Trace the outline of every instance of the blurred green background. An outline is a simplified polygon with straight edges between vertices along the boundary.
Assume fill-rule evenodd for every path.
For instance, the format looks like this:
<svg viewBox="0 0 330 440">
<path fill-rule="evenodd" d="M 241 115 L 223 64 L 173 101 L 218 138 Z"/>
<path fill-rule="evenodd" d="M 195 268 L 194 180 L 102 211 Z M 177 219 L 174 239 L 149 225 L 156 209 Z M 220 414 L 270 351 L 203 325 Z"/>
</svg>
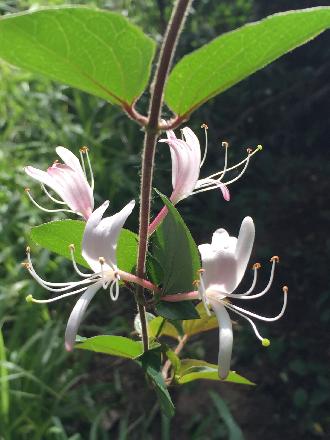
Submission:
<svg viewBox="0 0 330 440">
<path fill-rule="evenodd" d="M 200 126 L 205 121 L 209 127 L 210 152 L 201 176 L 221 168 L 223 162 L 220 141 L 230 141 L 230 159 L 237 162 L 247 147 L 262 144 L 265 148 L 254 159 L 244 177 L 231 187 L 232 201 L 226 204 L 216 191 L 189 198 L 178 206 L 198 243 L 209 241 L 213 231 L 221 225 L 236 236 L 243 216 L 250 215 L 255 219 L 257 235 L 253 258 L 263 265 L 260 286 L 267 282 L 269 257 L 280 254 L 281 259 L 272 294 L 255 306 L 258 311 L 271 314 L 280 307 L 281 285 L 290 286 L 288 311 L 282 321 L 259 328 L 273 342 L 267 350 L 260 345 L 245 322 L 237 322 L 232 367 L 258 384 L 255 388 L 205 382 L 195 383 L 171 390 L 178 413 L 171 421 L 161 416 L 153 391 L 146 384 L 139 368 L 127 362 L 81 351 L 68 355 L 63 348 L 64 326 L 72 305 L 68 302 L 45 306 L 27 304 L 23 298 L 29 293 L 42 297 L 44 293 L 27 275 L 21 266 L 29 228 L 55 217 L 39 211 L 28 202 L 22 188 L 28 185 L 42 198 L 37 185 L 32 184 L 22 170 L 27 163 L 44 168 L 55 159 L 55 146 L 64 145 L 74 150 L 89 144 L 96 177 L 97 203 L 109 197 L 114 212 L 137 195 L 142 132 L 117 109 L 96 98 L 0 63 L 0 320 L 5 348 L 0 338 L 0 438 L 13 440 L 146 439 L 185 439 L 278 440 L 330 438 L 329 326 L 330 322 L 329 259 L 330 240 L 326 233 L 330 225 L 329 182 L 330 168 L 329 153 L 330 42 L 328 33 L 284 57 L 205 105 L 192 116 L 189 125 L 203 136 Z M 221 33 L 276 12 L 328 4 L 328 1 L 284 0 L 269 3 L 262 0 L 200 0 L 195 2 L 177 51 L 177 59 Z M 131 334 L 135 309 L 131 297 L 123 291 L 116 305 L 99 294 L 79 332 L 85 336 L 100 334 Z M 169 15 L 171 1 L 105 1 L 78 2 L 115 10 L 126 15 L 159 42 Z M 32 250 L 40 274 L 55 282 L 67 279 L 72 272 L 67 261 L 39 249 Z M 217 330 L 192 340 L 184 354 L 217 362 Z M 170 165 L 168 147 L 158 147 L 155 186 L 170 194 Z M 36 6 L 32 0 L 0 1 L 0 14 L 10 13 Z M 139 110 L 146 111 L 147 95 L 140 100 Z M 137 230 L 136 216 L 129 219 L 128 227 Z M 64 1 L 39 1 L 39 5 L 60 4 Z M 155 199 L 154 212 L 160 206 Z"/>
</svg>

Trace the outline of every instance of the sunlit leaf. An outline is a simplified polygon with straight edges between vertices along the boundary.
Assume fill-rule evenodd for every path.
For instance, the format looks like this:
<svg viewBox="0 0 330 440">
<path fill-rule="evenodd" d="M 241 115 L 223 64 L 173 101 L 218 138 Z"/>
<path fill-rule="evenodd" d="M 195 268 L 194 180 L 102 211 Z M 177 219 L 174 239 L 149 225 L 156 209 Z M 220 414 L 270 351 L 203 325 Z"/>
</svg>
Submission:
<svg viewBox="0 0 330 440">
<path fill-rule="evenodd" d="M 231 371 L 228 376 L 225 380 L 220 379 L 218 373 L 218 365 L 209 363 L 205 361 L 193 359 L 182 359 L 181 362 L 181 366 L 179 370 L 176 375 L 176 381 L 180 384 L 182 384 L 201 379 L 214 380 L 218 381 L 231 382 L 248 385 L 254 385 L 254 383 L 240 375 L 235 372 Z"/>
<path fill-rule="evenodd" d="M 145 88 L 149 79 L 151 63 L 154 53 L 155 43 L 139 29 L 121 15 L 116 13 L 83 7 L 58 7 L 50 9 L 44 9 L 2 16 L 0 22 L 0 57 L 14 65 L 77 88 L 117 104 L 132 104 Z"/>
<path fill-rule="evenodd" d="M 32 228 L 30 233 L 30 237 L 33 242 L 51 251 L 67 258 L 71 259 L 69 248 L 70 243 L 75 245 L 75 258 L 78 263 L 87 268 L 90 268 L 81 255 L 81 246 L 83 234 L 86 223 L 82 221 L 74 220 L 62 220 L 60 221 L 55 221 L 43 224 Z M 118 267 L 122 270 L 128 272 L 132 272 L 136 264 L 137 250 L 137 235 L 127 229 L 122 229 L 119 237 L 116 254 Z"/>
<path fill-rule="evenodd" d="M 196 310 L 200 317 L 200 319 L 188 320 L 183 321 L 183 327 L 184 333 L 190 336 L 196 334 L 216 328 L 218 328 L 218 322 L 215 315 L 212 313 L 210 317 L 206 312 L 206 311 L 202 302 L 196 306 Z"/>
<path fill-rule="evenodd" d="M 224 34 L 180 60 L 170 74 L 166 88 L 165 97 L 166 102 L 173 111 L 179 115 L 187 115 L 202 104 L 288 52 L 314 38 L 330 26 L 330 7 L 317 7 L 303 10 L 290 11 L 270 16 L 263 20 L 249 24 L 231 32 Z"/>
<path fill-rule="evenodd" d="M 76 344 L 75 347 L 76 348 L 93 351 L 98 353 L 102 353 L 115 356 L 127 358 L 134 359 L 141 355 L 143 352 L 143 347 L 141 342 L 132 340 L 128 338 L 120 336 L 106 335 L 102 335 L 89 338 L 85 340 L 81 343 Z"/>
</svg>

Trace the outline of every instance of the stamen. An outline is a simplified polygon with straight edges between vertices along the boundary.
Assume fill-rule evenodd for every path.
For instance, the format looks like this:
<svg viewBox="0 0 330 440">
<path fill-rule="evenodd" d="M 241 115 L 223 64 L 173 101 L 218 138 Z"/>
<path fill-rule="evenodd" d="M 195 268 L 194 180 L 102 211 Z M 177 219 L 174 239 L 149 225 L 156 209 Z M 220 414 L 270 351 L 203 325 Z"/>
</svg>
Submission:
<svg viewBox="0 0 330 440">
<path fill-rule="evenodd" d="M 207 124 L 203 123 L 201 126 L 201 128 L 204 128 L 205 138 L 205 147 L 203 156 L 202 160 L 200 164 L 200 168 L 201 168 L 205 161 L 207 155 L 208 147 L 208 136 L 207 132 L 208 128 Z"/>
<path fill-rule="evenodd" d="M 255 333 L 256 337 L 262 342 L 263 345 L 263 341 L 266 339 L 262 337 L 259 332 L 256 325 L 251 318 L 248 317 L 241 313 L 236 310 L 230 309 L 231 310 L 243 318 L 247 320 L 250 324 Z M 227 307 L 227 302 L 226 305 Z"/>
<path fill-rule="evenodd" d="M 38 204 L 33 198 L 31 194 L 30 195 L 30 190 L 29 188 L 25 188 L 25 191 L 32 203 L 37 207 L 43 211 L 48 212 L 67 212 L 77 214 L 82 216 L 82 214 L 78 213 L 68 209 L 47 209 Z"/>
<path fill-rule="evenodd" d="M 206 291 L 204 282 L 203 277 L 204 270 L 202 269 L 198 271 L 199 273 L 199 279 L 200 281 L 198 291 L 200 298 L 201 299 L 205 310 L 208 316 L 211 316 L 211 313 L 209 309 L 206 295 Z"/>
<path fill-rule="evenodd" d="M 113 280 L 110 286 L 110 291 L 109 289 L 110 297 L 112 300 L 113 301 L 117 301 L 119 296 L 119 283 L 118 279 L 114 279 L 116 280 Z M 114 291 L 114 285 L 115 287 L 115 294 Z"/>
<path fill-rule="evenodd" d="M 80 160 L 83 170 L 85 177 L 87 178 L 85 165 L 83 153 L 84 152 L 83 148 L 80 148 L 79 150 L 80 156 Z"/>
<path fill-rule="evenodd" d="M 56 297 L 44 300 L 35 299 L 32 295 L 28 295 L 28 297 L 26 297 L 26 301 L 30 302 L 43 304 L 47 303 L 51 303 L 70 296 L 75 295 L 86 290 L 88 286 L 86 286 L 80 289 L 57 296 Z"/>
<path fill-rule="evenodd" d="M 71 256 L 72 263 L 75 270 L 77 274 L 78 274 L 82 277 L 87 278 L 92 276 L 96 274 L 90 273 L 91 274 L 86 274 L 80 271 L 76 263 L 74 254 L 75 248 L 74 244 L 70 244 L 69 247 L 70 252 Z"/>
<path fill-rule="evenodd" d="M 103 289 L 106 289 L 108 285 L 105 275 L 103 267 L 105 263 L 105 261 L 104 257 L 99 257 L 99 262 L 101 266 L 101 270 L 102 284 Z"/>
<path fill-rule="evenodd" d="M 283 287 L 284 298 L 282 308 L 280 312 L 277 316 L 269 318 L 270 317 L 265 317 L 251 312 L 235 305 L 230 303 L 231 304 L 222 301 L 225 306 L 234 311 L 238 311 L 242 313 L 252 317 L 263 321 L 272 322 L 277 320 L 281 318 L 284 314 L 287 304 L 287 294 L 288 290 L 287 285 Z"/>
<path fill-rule="evenodd" d="M 41 187 L 45 193 L 50 199 L 56 203 L 64 205 L 65 205 L 67 204 L 63 201 L 61 201 L 57 199 L 50 194 L 46 188 L 44 184 L 41 184 Z"/>
<path fill-rule="evenodd" d="M 231 184 L 236 181 L 240 179 L 245 172 L 249 164 L 250 159 L 251 155 L 252 154 L 248 154 L 247 159 L 242 170 L 241 171 L 236 177 L 226 182 L 223 183 L 226 185 L 227 185 Z M 224 176 L 223 174 L 218 180 L 222 179 Z"/>
<path fill-rule="evenodd" d="M 90 184 L 92 191 L 94 190 L 94 177 L 92 168 L 89 156 L 89 148 L 85 146 L 84 146 L 80 149 L 80 153 L 82 156 L 82 153 L 86 155 L 87 162 L 89 170 L 91 183 Z M 86 176 L 86 173 L 85 166 L 83 166 L 84 172 Z"/>
</svg>

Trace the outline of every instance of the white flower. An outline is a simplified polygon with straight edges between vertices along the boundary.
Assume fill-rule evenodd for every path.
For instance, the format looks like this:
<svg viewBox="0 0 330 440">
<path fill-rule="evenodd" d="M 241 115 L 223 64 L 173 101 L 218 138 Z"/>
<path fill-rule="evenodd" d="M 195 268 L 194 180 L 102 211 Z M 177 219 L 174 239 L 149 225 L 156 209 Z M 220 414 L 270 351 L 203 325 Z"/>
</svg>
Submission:
<svg viewBox="0 0 330 440">
<path fill-rule="evenodd" d="M 110 217 L 102 218 L 104 213 L 109 205 L 109 201 L 106 201 L 90 215 L 85 228 L 82 245 L 82 254 L 85 259 L 93 271 L 93 273 L 85 274 L 80 271 L 77 266 L 74 257 L 74 247 L 70 244 L 70 248 L 74 269 L 83 279 L 75 282 L 55 283 L 45 281 L 36 273 L 31 260 L 30 251 L 27 247 L 27 255 L 28 261 L 24 264 L 34 279 L 47 290 L 54 292 L 65 292 L 54 298 L 46 300 L 40 300 L 34 299 L 30 294 L 27 298 L 28 301 L 39 303 L 48 303 L 83 292 L 84 292 L 76 303 L 69 317 L 65 334 L 65 346 L 68 351 L 72 350 L 76 337 L 79 326 L 90 302 L 100 288 L 107 289 L 109 286 L 110 292 L 110 296 L 113 301 L 118 300 L 119 290 L 119 282 L 120 278 L 131 280 L 134 276 L 121 271 L 117 266 L 116 254 L 117 242 L 120 232 L 127 218 L 134 208 L 135 202 L 131 201 L 120 211 Z"/>
<path fill-rule="evenodd" d="M 94 184 L 93 175 L 88 153 L 87 147 L 80 148 L 80 152 L 82 163 L 82 167 L 78 158 L 69 150 L 63 147 L 57 147 L 56 151 L 64 163 L 55 162 L 52 166 L 48 168 L 46 172 L 30 166 L 25 167 L 25 171 L 28 175 L 41 183 L 43 189 L 47 195 L 53 202 L 63 205 L 67 205 L 70 209 L 47 209 L 42 207 L 33 199 L 29 188 L 26 188 L 26 192 L 32 202 L 39 208 L 47 212 L 74 212 L 83 217 L 87 220 L 91 214 L 94 208 L 93 190 Z M 86 155 L 91 177 L 91 186 L 87 181 L 83 155 Z M 58 200 L 51 195 L 45 187 L 46 185 L 58 194 L 62 200 Z"/>
<path fill-rule="evenodd" d="M 226 309 L 230 310 L 245 318 L 251 325 L 257 337 L 265 346 L 269 345 L 269 341 L 261 336 L 255 324 L 251 318 L 259 319 L 268 322 L 277 320 L 283 316 L 287 302 L 287 287 L 283 287 L 284 299 L 282 310 L 277 316 L 270 318 L 258 315 L 235 305 L 231 303 L 228 299 L 252 300 L 260 297 L 267 293 L 271 286 L 278 257 L 271 257 L 272 265 L 270 279 L 265 289 L 261 293 L 253 294 L 257 279 L 257 270 L 261 267 L 258 263 L 253 266 L 254 276 L 251 288 L 246 292 L 242 294 L 233 293 L 240 283 L 245 273 L 252 249 L 255 235 L 255 227 L 251 217 L 245 217 L 242 223 L 238 238 L 229 236 L 226 230 L 218 229 L 213 235 L 211 244 L 203 244 L 198 247 L 201 254 L 203 271 L 201 271 L 199 293 L 209 314 L 209 304 L 214 311 L 219 323 L 219 375 L 222 379 L 226 378 L 229 372 L 231 358 L 233 339 L 232 325 L 231 320 Z"/>
</svg>

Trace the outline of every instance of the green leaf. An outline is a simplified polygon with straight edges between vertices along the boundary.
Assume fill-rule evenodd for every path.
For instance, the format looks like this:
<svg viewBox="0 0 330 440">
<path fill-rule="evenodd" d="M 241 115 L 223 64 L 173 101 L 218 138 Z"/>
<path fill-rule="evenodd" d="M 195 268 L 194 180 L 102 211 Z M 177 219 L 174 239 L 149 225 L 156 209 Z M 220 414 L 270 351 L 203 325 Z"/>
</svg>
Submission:
<svg viewBox="0 0 330 440">
<path fill-rule="evenodd" d="M 166 355 L 167 357 L 170 361 L 172 365 L 174 373 L 181 368 L 181 361 L 177 354 L 172 350 L 169 347 L 166 352 Z"/>
<path fill-rule="evenodd" d="M 30 233 L 30 237 L 33 242 L 51 251 L 67 258 L 71 259 L 69 248 L 70 243 L 75 245 L 75 258 L 77 263 L 89 269 L 88 265 L 81 255 L 81 246 L 83 234 L 86 223 L 82 221 L 74 220 L 62 220 L 60 221 L 55 221 L 43 224 L 32 228 Z M 122 270 L 128 272 L 132 272 L 136 264 L 137 250 L 137 235 L 129 230 L 122 229 L 118 241 L 116 254 L 118 267 Z"/>
<path fill-rule="evenodd" d="M 198 319 L 199 317 L 198 313 L 195 308 L 193 303 L 191 301 L 171 302 L 160 301 L 155 307 L 158 314 L 163 317 L 170 320 L 185 320 Z"/>
<path fill-rule="evenodd" d="M 204 379 L 220 381 L 225 382 L 230 382 L 248 385 L 254 385 L 254 383 L 240 375 L 235 372 L 231 371 L 228 376 L 225 380 L 221 380 L 218 375 L 218 365 L 209 363 L 205 361 L 193 359 L 182 359 L 181 362 L 181 367 L 176 376 L 176 381 L 180 384 L 184 384 L 195 380 Z"/>
<path fill-rule="evenodd" d="M 187 115 L 202 104 L 270 63 L 286 53 L 314 38 L 330 26 L 330 7 L 317 7 L 303 10 L 290 11 L 270 16 L 258 22 L 248 24 L 234 31 L 222 35 L 199 49 L 184 57 L 174 68 L 169 77 L 165 93 L 165 100 L 171 110 L 181 116 Z"/>
<path fill-rule="evenodd" d="M 187 292 L 193 290 L 193 282 L 197 276 L 197 272 L 200 268 L 200 260 L 197 246 L 192 237 L 189 230 L 178 212 L 171 202 L 162 194 L 156 190 L 157 192 L 168 209 L 168 214 L 161 224 L 154 233 L 153 242 L 153 254 L 163 269 L 164 277 L 163 275 L 162 290 L 163 294 L 183 292 Z M 171 317 L 170 319 L 183 319 L 181 318 Z"/>
<path fill-rule="evenodd" d="M 183 321 L 183 327 L 184 333 L 190 336 L 193 335 L 216 328 L 218 328 L 218 322 L 215 315 L 212 313 L 210 317 L 206 312 L 206 311 L 202 302 L 196 306 L 196 311 L 200 317 L 200 319 L 189 320 Z"/>
<path fill-rule="evenodd" d="M 102 353 L 106 354 L 125 358 L 134 359 L 140 356 L 143 352 L 143 347 L 141 342 L 135 341 L 125 337 L 120 336 L 106 335 L 102 335 L 89 338 L 85 340 L 81 343 L 76 344 L 75 348 L 93 351 L 98 353 Z"/>
<path fill-rule="evenodd" d="M 149 378 L 157 394 L 158 399 L 162 410 L 166 416 L 170 418 L 174 415 L 175 409 L 169 393 L 166 387 L 161 371 L 161 348 L 156 348 L 156 349 L 147 351 L 141 355 L 137 361 L 142 367 L 146 374 Z"/>
<path fill-rule="evenodd" d="M 171 323 L 161 316 L 157 316 L 159 317 L 154 317 L 152 320 L 148 321 L 148 333 L 151 338 L 153 338 L 161 336 L 167 336 L 171 337 L 175 339 L 178 339 L 179 334 L 177 330 L 174 325 L 171 324 Z"/>
<path fill-rule="evenodd" d="M 150 73 L 151 63 L 154 53 L 155 43 L 140 30 L 121 15 L 106 11 L 81 7 L 70 7 L 53 8 L 2 16 L 0 22 L 0 57 L 14 65 L 80 89 L 116 104 L 132 104 L 140 95 L 146 87 Z"/>
<path fill-rule="evenodd" d="M 6 365 L 6 350 L 3 338 L 2 332 L 2 328 L 0 326 L 0 376 L 1 380 L 0 389 L 0 415 L 2 420 L 7 422 L 9 411 L 9 390 L 8 371 Z"/>
<path fill-rule="evenodd" d="M 244 436 L 242 431 L 233 417 L 226 403 L 219 395 L 212 391 L 209 392 L 212 399 L 220 417 L 224 422 L 228 430 L 228 440 L 244 440 Z"/>
</svg>

